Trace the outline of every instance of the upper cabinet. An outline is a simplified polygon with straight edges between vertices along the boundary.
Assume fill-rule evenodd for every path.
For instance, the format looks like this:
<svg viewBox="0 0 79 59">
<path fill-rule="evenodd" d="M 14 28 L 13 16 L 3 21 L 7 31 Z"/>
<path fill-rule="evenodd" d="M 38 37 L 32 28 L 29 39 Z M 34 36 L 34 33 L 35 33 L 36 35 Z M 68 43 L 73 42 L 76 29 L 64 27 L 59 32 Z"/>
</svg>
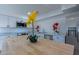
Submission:
<svg viewBox="0 0 79 59">
<path fill-rule="evenodd" d="M 8 23 L 8 17 L 4 15 L 0 15 L 0 27 L 7 27 Z"/>
<path fill-rule="evenodd" d="M 9 27 L 16 27 L 16 24 L 17 18 L 13 17 L 9 17 L 8 22 Z"/>
</svg>

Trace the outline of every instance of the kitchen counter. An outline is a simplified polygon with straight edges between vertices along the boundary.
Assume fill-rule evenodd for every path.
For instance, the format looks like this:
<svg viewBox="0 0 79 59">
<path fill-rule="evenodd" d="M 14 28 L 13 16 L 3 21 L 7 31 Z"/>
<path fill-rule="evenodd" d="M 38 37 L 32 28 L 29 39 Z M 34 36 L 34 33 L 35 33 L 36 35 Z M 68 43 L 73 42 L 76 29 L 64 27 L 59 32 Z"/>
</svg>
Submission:
<svg viewBox="0 0 79 59">
<path fill-rule="evenodd" d="M 28 41 L 30 40 L 25 39 L 28 37 L 26 36 L 19 36 L 15 37 L 8 37 L 5 42 L 3 46 L 3 48 L 1 52 L 2 55 L 72 55 L 74 51 L 74 46 L 72 45 L 61 43 L 56 42 L 48 39 L 39 39 L 37 43 L 32 43 Z"/>
</svg>

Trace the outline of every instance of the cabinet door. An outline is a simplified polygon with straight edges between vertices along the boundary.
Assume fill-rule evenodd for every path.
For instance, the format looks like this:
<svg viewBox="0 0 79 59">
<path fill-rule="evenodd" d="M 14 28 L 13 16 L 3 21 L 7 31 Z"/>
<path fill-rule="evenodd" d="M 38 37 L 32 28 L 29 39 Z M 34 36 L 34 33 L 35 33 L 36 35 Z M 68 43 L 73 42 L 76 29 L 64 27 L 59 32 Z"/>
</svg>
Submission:
<svg viewBox="0 0 79 59">
<path fill-rule="evenodd" d="M 16 21 L 17 19 L 13 17 L 9 17 L 9 27 L 16 27 Z"/>
<path fill-rule="evenodd" d="M 8 17 L 3 15 L 0 15 L 0 27 L 7 27 L 8 23 Z"/>
</svg>

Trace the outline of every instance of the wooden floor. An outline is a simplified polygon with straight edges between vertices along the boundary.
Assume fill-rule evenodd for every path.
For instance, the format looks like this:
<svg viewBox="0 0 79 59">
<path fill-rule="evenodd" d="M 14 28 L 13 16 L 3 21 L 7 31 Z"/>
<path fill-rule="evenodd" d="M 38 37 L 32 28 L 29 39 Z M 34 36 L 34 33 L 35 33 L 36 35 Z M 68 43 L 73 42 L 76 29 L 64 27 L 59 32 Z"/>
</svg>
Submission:
<svg viewBox="0 0 79 59">
<path fill-rule="evenodd" d="M 3 46 L 3 50 L 1 52 L 2 55 L 72 55 L 74 50 L 74 46 L 67 44 L 66 44 L 55 42 L 51 40 L 43 39 L 39 39 L 37 43 L 30 43 L 29 40 L 26 40 L 27 36 L 19 36 L 15 37 L 10 37 L 6 39 L 6 41 Z"/>
</svg>

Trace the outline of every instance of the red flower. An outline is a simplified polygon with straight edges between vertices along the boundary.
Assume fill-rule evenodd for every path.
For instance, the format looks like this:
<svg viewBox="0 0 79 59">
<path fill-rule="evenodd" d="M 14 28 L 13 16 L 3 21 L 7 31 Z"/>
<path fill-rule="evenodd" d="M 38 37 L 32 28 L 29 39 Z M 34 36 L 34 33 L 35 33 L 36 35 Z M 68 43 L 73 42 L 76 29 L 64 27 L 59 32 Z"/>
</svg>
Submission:
<svg viewBox="0 0 79 59">
<path fill-rule="evenodd" d="M 36 28 L 35 28 L 37 32 L 39 32 L 39 28 L 40 28 L 38 24 Z"/>
<path fill-rule="evenodd" d="M 59 25 L 59 23 L 54 23 L 53 26 L 53 30 L 57 30 Z"/>
</svg>

